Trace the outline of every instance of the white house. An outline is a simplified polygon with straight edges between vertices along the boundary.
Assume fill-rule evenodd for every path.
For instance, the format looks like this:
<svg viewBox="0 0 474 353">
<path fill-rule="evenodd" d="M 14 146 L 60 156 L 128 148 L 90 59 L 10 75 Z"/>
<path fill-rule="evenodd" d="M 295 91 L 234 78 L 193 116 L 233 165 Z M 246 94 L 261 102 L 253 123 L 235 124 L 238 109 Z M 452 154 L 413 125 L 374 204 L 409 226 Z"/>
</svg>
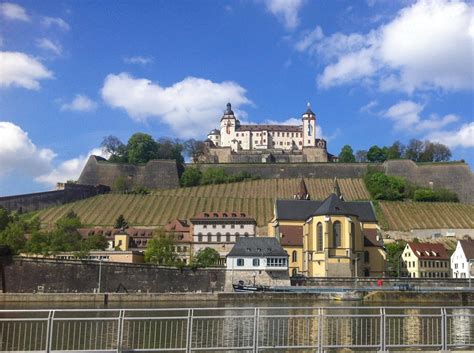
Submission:
<svg viewBox="0 0 474 353">
<path fill-rule="evenodd" d="M 469 278 L 471 272 L 471 278 L 473 278 L 471 270 L 469 271 L 471 263 L 474 263 L 474 240 L 459 240 L 455 250 L 451 257 L 451 269 L 453 278 Z"/>
</svg>

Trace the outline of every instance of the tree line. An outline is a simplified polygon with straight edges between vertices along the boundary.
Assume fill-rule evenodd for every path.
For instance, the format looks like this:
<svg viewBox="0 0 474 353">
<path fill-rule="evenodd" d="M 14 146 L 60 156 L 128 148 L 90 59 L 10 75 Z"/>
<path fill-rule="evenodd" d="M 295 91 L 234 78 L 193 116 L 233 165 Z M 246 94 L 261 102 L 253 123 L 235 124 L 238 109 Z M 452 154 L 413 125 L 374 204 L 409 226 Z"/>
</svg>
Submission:
<svg viewBox="0 0 474 353">
<path fill-rule="evenodd" d="M 373 145 L 367 150 L 359 150 L 354 153 L 353 148 L 349 145 L 343 146 L 338 156 L 339 162 L 343 163 L 362 162 L 382 163 L 387 160 L 400 159 L 409 159 L 415 162 L 442 162 L 449 161 L 452 156 L 450 149 L 444 144 L 428 141 L 430 140 L 423 141 L 416 139 L 411 139 L 407 145 L 405 145 L 399 141 L 395 141 L 391 146 L 381 146 Z"/>
</svg>

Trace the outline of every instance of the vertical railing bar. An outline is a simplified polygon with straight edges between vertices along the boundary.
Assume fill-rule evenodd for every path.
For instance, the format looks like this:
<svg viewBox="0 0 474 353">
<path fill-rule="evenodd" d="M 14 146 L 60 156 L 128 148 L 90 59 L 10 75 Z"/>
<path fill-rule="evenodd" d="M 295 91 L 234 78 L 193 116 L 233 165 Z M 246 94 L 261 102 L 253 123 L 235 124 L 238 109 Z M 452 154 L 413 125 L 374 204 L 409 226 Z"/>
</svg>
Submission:
<svg viewBox="0 0 474 353">
<path fill-rule="evenodd" d="M 254 353 L 258 353 L 259 349 L 258 344 L 259 344 L 258 339 L 258 332 L 259 312 L 259 308 L 255 308 L 254 312 L 253 335 L 253 351 Z"/>
<path fill-rule="evenodd" d="M 192 348 L 192 334 L 193 314 L 193 309 L 188 309 L 187 331 L 186 353 L 190 353 Z"/>
<path fill-rule="evenodd" d="M 323 353 L 323 318 L 322 309 L 320 308 L 318 308 L 318 349 L 318 353 Z"/>
<path fill-rule="evenodd" d="M 53 325 L 55 310 L 50 310 L 48 316 L 47 332 L 46 341 L 46 351 L 47 353 L 51 352 L 51 345 L 53 329 Z"/>
<path fill-rule="evenodd" d="M 120 310 L 119 313 L 117 324 L 117 337 L 116 352 L 119 353 L 122 351 L 123 342 L 124 324 L 124 318 L 125 310 Z"/>
<path fill-rule="evenodd" d="M 446 312 L 445 308 L 441 308 L 441 336 L 442 350 L 447 350 L 447 329 L 446 322 L 447 324 L 446 316 Z"/>
</svg>

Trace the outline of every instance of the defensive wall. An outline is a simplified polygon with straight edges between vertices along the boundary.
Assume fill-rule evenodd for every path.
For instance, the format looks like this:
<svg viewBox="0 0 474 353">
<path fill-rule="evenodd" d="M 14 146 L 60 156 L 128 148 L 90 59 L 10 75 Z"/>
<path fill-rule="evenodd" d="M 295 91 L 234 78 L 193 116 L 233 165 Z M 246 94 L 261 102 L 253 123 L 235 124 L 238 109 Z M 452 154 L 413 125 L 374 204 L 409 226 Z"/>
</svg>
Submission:
<svg viewBox="0 0 474 353">
<path fill-rule="evenodd" d="M 98 290 L 100 276 L 100 292 L 142 292 L 146 293 L 185 292 L 202 291 L 200 292 L 222 291 L 225 283 L 225 268 L 211 268 L 194 270 L 173 268 L 147 264 L 131 264 L 90 261 L 85 261 L 42 259 L 36 259 L 17 257 L 10 258 L 2 257 L 3 271 L 0 271 L 2 287 L 2 291 L 9 293 L 31 293 L 35 292 L 56 293 L 93 293 Z"/>
<path fill-rule="evenodd" d="M 105 159 L 92 155 L 88 160 L 78 180 L 78 183 L 92 185 L 101 184 L 113 187 L 118 178 L 122 177 L 128 187 L 141 186 L 151 189 L 166 189 L 179 187 L 179 179 L 177 163 L 173 160 L 152 160 L 143 165 L 139 165 L 112 163 L 107 162 Z"/>
<path fill-rule="evenodd" d="M 52 191 L 26 194 L 2 197 L 0 197 L 0 205 L 10 211 L 16 211 L 20 213 L 33 211 L 53 206 L 67 203 L 106 193 L 110 191 L 110 187 L 103 185 L 91 185 L 71 184 L 67 183 L 65 184 L 61 184 L 61 189 Z"/>
</svg>

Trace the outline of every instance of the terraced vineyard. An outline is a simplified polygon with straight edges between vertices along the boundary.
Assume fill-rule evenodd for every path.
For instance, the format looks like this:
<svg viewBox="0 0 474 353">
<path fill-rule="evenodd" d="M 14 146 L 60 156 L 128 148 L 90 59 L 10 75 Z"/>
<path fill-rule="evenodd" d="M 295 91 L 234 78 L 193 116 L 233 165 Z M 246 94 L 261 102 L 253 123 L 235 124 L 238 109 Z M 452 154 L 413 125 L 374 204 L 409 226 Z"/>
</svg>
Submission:
<svg viewBox="0 0 474 353">
<path fill-rule="evenodd" d="M 85 224 L 96 225 L 112 225 L 120 214 L 124 215 L 130 224 L 144 226 L 157 226 L 166 224 L 172 218 L 189 218 L 202 211 L 218 210 L 223 211 L 241 211 L 255 217 L 259 226 L 265 226 L 272 217 L 275 198 L 290 199 L 299 188 L 300 179 L 268 179 L 235 183 L 155 191 L 152 195 L 126 195 L 114 194 L 102 195 L 72 203 L 43 210 L 38 213 L 44 223 L 52 223 L 69 211 L 74 210 Z M 451 203 L 379 202 L 381 225 L 391 230 L 407 231 L 411 229 L 430 228 L 474 228 L 474 205 Z M 369 195 L 361 179 L 340 179 L 339 184 L 346 200 L 368 200 Z M 332 192 L 333 184 L 332 179 L 304 179 L 312 199 L 324 199 Z"/>
<path fill-rule="evenodd" d="M 455 203 L 438 203 L 416 202 L 380 202 L 380 208 L 388 225 L 388 229 L 393 230 L 408 231 L 412 229 L 453 228 L 474 228 L 474 205 Z"/>
<path fill-rule="evenodd" d="M 165 225 L 171 218 L 189 218 L 202 211 L 218 210 L 227 211 L 239 211 L 244 212 L 256 218 L 259 226 L 264 226 L 273 217 L 273 205 L 276 198 L 290 199 L 299 189 L 300 179 L 267 179 L 228 184 L 213 185 L 163 190 L 157 191 L 150 195 L 129 195 L 109 194 L 43 210 L 39 214 L 43 222 L 48 223 L 54 222 L 69 211 L 74 210 L 85 224 L 98 225 L 112 225 L 120 214 L 124 215 L 129 222 L 134 225 L 151 226 Z M 342 192 L 347 200 L 369 200 L 369 195 L 361 179 L 339 179 L 339 184 Z M 308 190 L 313 199 L 325 199 L 333 190 L 333 179 L 305 179 Z"/>
</svg>

